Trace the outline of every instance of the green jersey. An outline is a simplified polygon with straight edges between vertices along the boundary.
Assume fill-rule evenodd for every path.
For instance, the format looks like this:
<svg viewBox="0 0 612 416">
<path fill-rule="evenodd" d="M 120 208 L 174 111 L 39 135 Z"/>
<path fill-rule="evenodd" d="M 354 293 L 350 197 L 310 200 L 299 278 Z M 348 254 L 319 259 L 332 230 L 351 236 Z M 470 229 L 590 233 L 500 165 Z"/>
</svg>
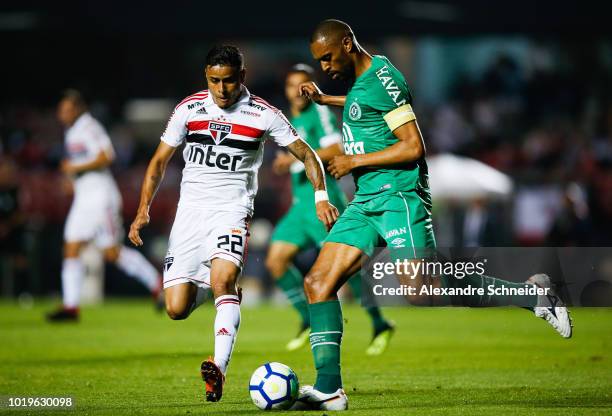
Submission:
<svg viewBox="0 0 612 416">
<path fill-rule="evenodd" d="M 301 138 L 305 141 L 315 150 L 327 147 L 335 143 L 341 143 L 341 136 L 336 123 L 336 118 L 332 112 L 326 107 L 311 103 L 297 116 L 291 118 L 291 122 L 298 132 Z M 310 204 L 314 204 L 314 190 L 305 173 L 303 162 L 296 161 L 291 167 L 291 177 L 293 197 L 294 203 L 305 202 Z M 334 178 L 326 173 L 326 182 L 328 194 L 331 201 L 338 201 L 344 198 L 341 191 Z"/>
<path fill-rule="evenodd" d="M 412 98 L 404 76 L 398 71 L 386 57 L 374 55 L 370 68 L 357 78 L 347 94 L 343 115 L 343 145 L 346 154 L 364 154 L 380 151 L 399 141 L 391 131 L 407 122 L 415 119 L 411 104 Z M 422 159 L 402 166 L 379 168 L 371 167 L 354 169 L 353 171 L 356 188 L 354 202 L 366 201 L 378 196 L 399 192 L 428 190 L 427 169 L 426 160 Z"/>
</svg>

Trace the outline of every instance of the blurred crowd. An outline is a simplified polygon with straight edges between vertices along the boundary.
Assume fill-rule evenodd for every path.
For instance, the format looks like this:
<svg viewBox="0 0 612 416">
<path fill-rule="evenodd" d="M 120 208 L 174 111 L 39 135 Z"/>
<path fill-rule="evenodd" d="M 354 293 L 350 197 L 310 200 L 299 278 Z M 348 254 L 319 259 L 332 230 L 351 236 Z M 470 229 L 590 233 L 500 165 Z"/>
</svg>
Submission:
<svg viewBox="0 0 612 416">
<path fill-rule="evenodd" d="M 451 153 L 477 159 L 508 175 L 514 180 L 514 192 L 509 200 L 437 201 L 434 218 L 441 245 L 522 246 L 608 246 L 612 241 L 612 75 L 601 68 L 585 74 L 583 64 L 546 65 L 527 71 L 522 62 L 500 53 L 478 77 L 457 77 L 447 98 L 437 104 L 414 104 L 429 154 Z M 36 267 L 38 275 L 58 273 L 61 256 L 62 227 L 71 201 L 71 192 L 57 168 L 63 155 L 63 132 L 52 105 L 34 105 L 30 102 L 11 102 L 2 104 L 0 115 L 0 242 L 2 258 L 10 257 L 10 273 L 23 273 L 26 268 Z M 127 120 L 109 109 L 109 104 L 92 97 L 91 111 L 107 127 L 118 155 L 113 169 L 124 199 L 124 223 L 128 226 L 135 212 L 146 164 L 157 143 L 154 139 L 142 140 Z M 256 217 L 274 225 L 290 204 L 289 178 L 273 175 L 270 164 L 277 149 L 268 143 L 259 177 L 260 188 L 256 203 Z M 175 212 L 183 159 L 177 154 L 173 159 L 152 209 L 152 224 L 145 232 L 145 239 L 166 239 Z M 281 79 L 278 85 L 267 84 L 251 89 L 284 109 Z M 22 281 L 36 292 L 50 288 L 46 283 Z M 160 262 L 164 250 L 151 256 Z M 263 273 L 263 267 L 257 267 L 255 273 Z"/>
</svg>

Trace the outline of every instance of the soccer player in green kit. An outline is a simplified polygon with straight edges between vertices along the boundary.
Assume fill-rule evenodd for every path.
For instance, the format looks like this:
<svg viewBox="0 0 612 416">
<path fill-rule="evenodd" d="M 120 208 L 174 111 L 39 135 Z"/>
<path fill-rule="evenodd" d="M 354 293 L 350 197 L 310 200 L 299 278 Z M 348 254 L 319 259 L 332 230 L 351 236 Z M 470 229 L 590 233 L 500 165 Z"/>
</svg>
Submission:
<svg viewBox="0 0 612 416">
<path fill-rule="evenodd" d="M 317 218 L 313 203 L 314 191 L 304 172 L 304 165 L 289 153 L 279 152 L 273 164 L 276 173 L 285 174 L 291 171 L 291 182 L 293 197 L 292 206 L 284 217 L 278 223 L 272 236 L 266 260 L 266 266 L 276 283 L 283 291 L 302 319 L 301 327 L 297 336 L 288 342 L 287 349 L 292 351 L 302 347 L 308 342 L 310 330 L 310 317 L 303 287 L 303 277 L 299 270 L 292 264 L 294 258 L 300 251 L 314 247 L 319 248 L 327 236 L 327 231 Z M 290 104 L 291 122 L 301 136 L 317 153 L 324 164 L 335 156 L 343 154 L 341 146 L 342 137 L 337 127 L 335 115 L 326 107 L 312 102 L 306 97 L 300 94 L 299 85 L 314 80 L 314 71 L 309 65 L 299 64 L 292 67 L 287 76 L 285 86 L 285 93 Z M 366 309 L 371 319 L 373 330 L 372 341 L 366 350 L 367 355 L 379 355 L 384 352 L 394 331 L 393 326 L 383 318 L 379 308 L 374 306 Z M 328 174 L 326 178 L 328 196 L 332 204 L 342 213 L 347 205 L 346 197 L 334 179 Z M 361 288 L 360 276 L 356 275 L 348 281 L 355 298 L 360 300 Z"/>
<path fill-rule="evenodd" d="M 411 105 L 412 97 L 403 76 L 385 56 L 372 56 L 359 45 L 352 30 L 346 23 L 336 20 L 325 20 L 318 25 L 311 38 L 310 49 L 314 58 L 332 79 L 343 79 L 353 82 L 346 97 L 324 95 L 313 82 L 300 85 L 302 93 L 318 104 L 343 106 L 343 142 L 345 155 L 336 156 L 328 163 L 328 170 L 336 179 L 352 172 L 357 186 L 355 197 L 331 229 L 315 263 L 305 278 L 304 287 L 308 299 L 311 325 L 310 341 L 317 373 L 315 386 L 302 386 L 294 409 L 344 410 L 348 408 L 348 399 L 342 388 L 340 365 L 340 346 L 343 329 L 342 311 L 336 295 L 337 289 L 360 267 L 362 255 L 371 255 L 377 245 L 406 249 L 408 258 L 417 259 L 423 250 L 436 248 L 431 221 L 431 205 L 423 140 Z M 571 321 L 564 303 L 552 290 L 550 277 L 539 273 L 520 285 L 483 275 L 470 275 L 460 279 L 450 276 L 437 276 L 428 283 L 441 288 L 494 287 L 523 288 L 537 286 L 549 288 L 548 295 L 528 295 L 518 300 L 508 296 L 410 296 L 411 303 L 419 305 L 446 305 L 482 306 L 515 305 L 527 306 L 536 316 L 544 319 L 565 338 L 571 337 Z M 413 285 L 425 284 L 426 276 L 417 276 Z"/>
</svg>

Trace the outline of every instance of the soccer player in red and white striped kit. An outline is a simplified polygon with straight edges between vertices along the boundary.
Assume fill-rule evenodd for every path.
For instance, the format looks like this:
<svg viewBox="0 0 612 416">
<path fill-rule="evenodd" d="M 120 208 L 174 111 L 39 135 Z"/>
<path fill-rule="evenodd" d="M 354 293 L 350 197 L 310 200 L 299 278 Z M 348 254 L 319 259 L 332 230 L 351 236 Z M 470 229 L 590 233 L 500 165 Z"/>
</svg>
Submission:
<svg viewBox="0 0 612 416">
<path fill-rule="evenodd" d="M 139 232 L 149 222 L 149 208 L 170 159 L 178 147 L 184 144 L 183 155 L 185 162 L 176 217 L 170 235 L 167 255 L 164 264 L 164 286 L 167 314 L 174 320 L 184 319 L 203 302 L 205 290 L 212 290 L 216 306 L 214 358 L 206 359 L 201 366 L 201 375 L 206 384 L 206 400 L 217 401 L 221 399 L 225 375 L 240 323 L 240 301 L 237 284 L 246 253 L 249 221 L 253 213 L 253 203 L 257 190 L 257 172 L 262 162 L 264 141 L 269 138 L 288 150 L 305 165 L 306 173 L 315 190 L 315 204 L 318 217 L 329 229 L 338 217 L 338 211 L 328 200 L 322 164 L 315 152 L 300 137 L 281 112 L 262 99 L 250 93 L 244 84 L 245 72 L 242 53 L 234 46 L 218 46 L 211 49 L 207 55 L 205 73 L 209 88 L 187 97 L 176 106 L 145 174 L 137 215 L 130 228 L 129 238 L 136 245 L 143 245 Z"/>
</svg>

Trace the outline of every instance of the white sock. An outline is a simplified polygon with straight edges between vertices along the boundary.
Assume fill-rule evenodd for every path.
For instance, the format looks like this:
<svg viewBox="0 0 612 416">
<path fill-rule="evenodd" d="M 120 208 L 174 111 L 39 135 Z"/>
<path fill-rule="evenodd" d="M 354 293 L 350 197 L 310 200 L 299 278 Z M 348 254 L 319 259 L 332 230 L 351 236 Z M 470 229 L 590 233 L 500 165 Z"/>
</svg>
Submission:
<svg viewBox="0 0 612 416">
<path fill-rule="evenodd" d="M 147 287 L 152 292 L 158 289 L 158 281 L 159 273 L 155 268 L 138 250 L 130 248 L 126 246 L 122 246 L 116 263 L 117 267 L 129 276 L 137 280 Z"/>
<path fill-rule="evenodd" d="M 231 356 L 240 323 L 240 309 L 238 296 L 232 295 L 223 295 L 215 298 L 215 305 L 217 312 L 214 326 L 215 340 L 215 352 L 214 361 L 225 375 Z"/>
<path fill-rule="evenodd" d="M 65 258 L 63 261 L 61 274 L 62 282 L 63 306 L 66 308 L 78 308 L 80 301 L 80 296 L 81 284 L 84 276 L 85 270 L 80 258 Z"/>
</svg>

